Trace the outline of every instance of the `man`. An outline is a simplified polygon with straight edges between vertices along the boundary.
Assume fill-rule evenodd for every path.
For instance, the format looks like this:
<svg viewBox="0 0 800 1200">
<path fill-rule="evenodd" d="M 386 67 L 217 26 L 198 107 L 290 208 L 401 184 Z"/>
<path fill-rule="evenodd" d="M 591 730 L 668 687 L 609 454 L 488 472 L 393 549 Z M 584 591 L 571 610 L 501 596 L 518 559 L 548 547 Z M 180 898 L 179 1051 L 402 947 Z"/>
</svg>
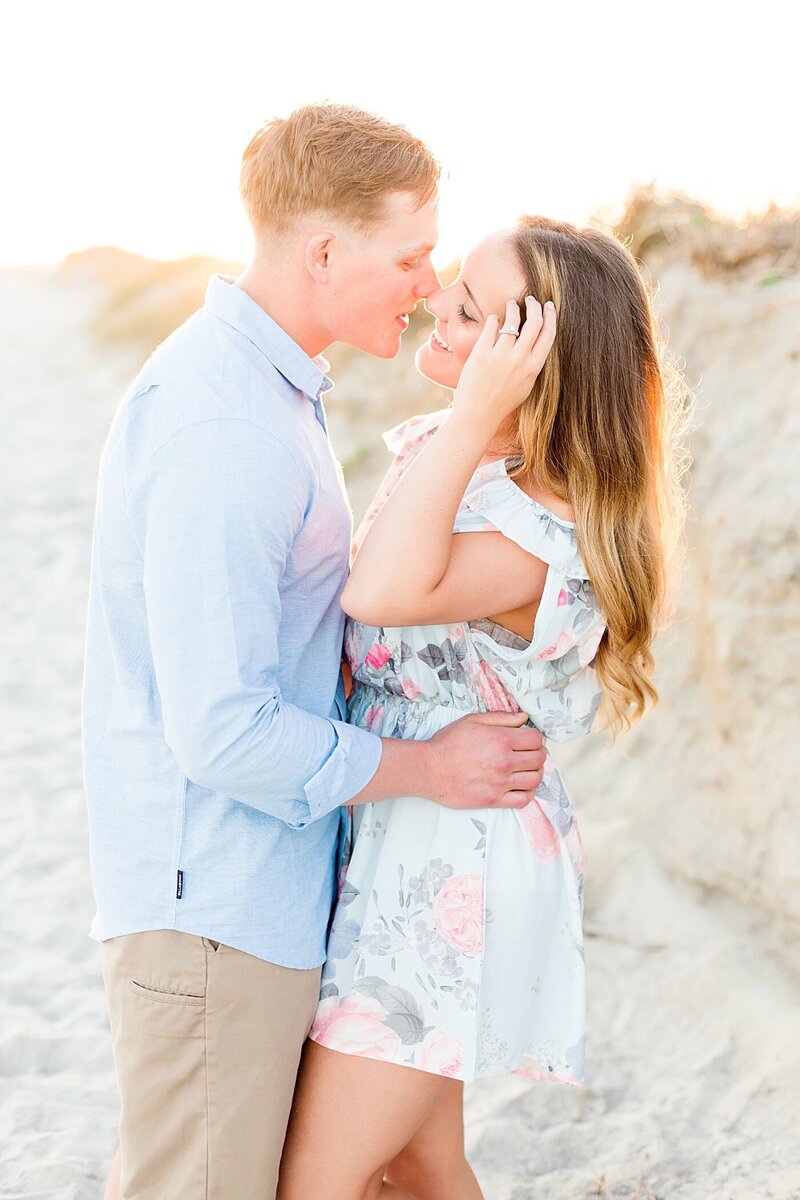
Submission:
<svg viewBox="0 0 800 1200">
<path fill-rule="evenodd" d="M 381 739 L 345 723 L 344 685 L 339 670 L 344 616 L 338 603 L 346 576 L 353 520 L 328 438 L 322 396 L 329 384 L 318 354 L 336 340 L 383 358 L 396 356 L 410 311 L 439 285 L 429 257 L 437 238 L 437 165 L 425 146 L 403 129 L 353 108 L 309 106 L 260 130 L 245 152 L 241 190 L 255 233 L 255 256 L 239 281 L 211 278 L 204 307 L 160 346 L 134 382 L 113 423 L 101 464 L 94 543 L 84 693 L 85 764 L 97 913 L 91 934 L 102 942 L 103 965 L 121 1098 L 121 1195 L 127 1199 L 252 1200 L 273 1197 L 300 1052 L 315 1012 L 348 806 L 412 793 L 453 808 L 526 803 L 542 776 L 541 738 L 514 714 L 467 716 L 426 742 Z"/>
</svg>

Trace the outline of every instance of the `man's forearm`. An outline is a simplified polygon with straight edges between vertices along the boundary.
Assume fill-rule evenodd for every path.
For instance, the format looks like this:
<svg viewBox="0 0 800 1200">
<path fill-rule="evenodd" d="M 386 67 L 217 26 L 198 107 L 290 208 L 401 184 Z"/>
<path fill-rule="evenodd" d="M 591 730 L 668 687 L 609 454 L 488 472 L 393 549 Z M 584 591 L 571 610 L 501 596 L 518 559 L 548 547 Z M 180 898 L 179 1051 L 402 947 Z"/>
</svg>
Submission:
<svg viewBox="0 0 800 1200">
<path fill-rule="evenodd" d="M 541 782 L 546 755 L 540 731 L 526 726 L 527 712 L 475 712 L 452 722 L 426 740 L 381 738 L 382 757 L 377 770 L 363 789 L 349 800 L 347 804 L 360 804 L 407 796 L 421 797 L 450 808 L 520 807 L 529 802 Z"/>
<path fill-rule="evenodd" d="M 365 787 L 346 803 L 358 805 L 411 795 L 438 800 L 437 773 L 435 769 L 435 751 L 429 741 L 404 740 L 395 738 L 381 738 L 383 750 L 378 769 Z"/>
</svg>

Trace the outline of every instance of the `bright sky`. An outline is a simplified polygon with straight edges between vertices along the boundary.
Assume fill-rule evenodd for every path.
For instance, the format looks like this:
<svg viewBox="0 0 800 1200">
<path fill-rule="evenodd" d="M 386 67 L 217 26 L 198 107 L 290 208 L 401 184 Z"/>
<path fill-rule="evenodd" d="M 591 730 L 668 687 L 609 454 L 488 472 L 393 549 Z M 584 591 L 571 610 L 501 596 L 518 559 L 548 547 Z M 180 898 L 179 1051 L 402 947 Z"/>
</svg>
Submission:
<svg viewBox="0 0 800 1200">
<path fill-rule="evenodd" d="M 713 0 L 614 0 L 610 2 L 510 0 L 391 4 L 310 0 L 191 0 L 56 0 L 4 0 L 0 65 L 3 176 L 0 265 L 53 261 L 89 245 L 115 244 L 159 258 L 206 252 L 245 259 L 251 245 L 237 193 L 240 152 L 261 121 L 310 101 L 330 99 L 358 105 L 405 124 L 430 144 L 448 171 L 438 260 L 445 263 L 490 229 L 503 226 L 525 210 L 580 221 L 599 208 L 616 211 L 633 183 L 650 182 L 679 189 L 735 217 L 769 204 L 800 205 L 797 165 L 797 16 L 794 5 L 764 0 L 753 6 Z"/>
</svg>

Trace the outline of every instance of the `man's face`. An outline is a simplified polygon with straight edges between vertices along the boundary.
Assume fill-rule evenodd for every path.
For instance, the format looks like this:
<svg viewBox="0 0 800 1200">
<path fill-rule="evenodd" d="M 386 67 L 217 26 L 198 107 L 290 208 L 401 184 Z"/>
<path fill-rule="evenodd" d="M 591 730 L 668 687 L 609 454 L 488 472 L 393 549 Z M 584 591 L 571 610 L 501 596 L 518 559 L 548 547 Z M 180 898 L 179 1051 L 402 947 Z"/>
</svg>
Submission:
<svg viewBox="0 0 800 1200">
<path fill-rule="evenodd" d="M 343 342 L 379 358 L 394 358 L 399 351 L 402 335 L 408 324 L 408 316 L 419 302 L 441 286 L 429 258 L 438 238 L 438 201 L 436 196 L 419 209 L 417 197 L 404 193 L 393 193 L 387 199 L 384 219 L 365 232 L 337 229 L 331 252 L 331 275 L 324 299 L 326 325 L 333 341 Z"/>
</svg>

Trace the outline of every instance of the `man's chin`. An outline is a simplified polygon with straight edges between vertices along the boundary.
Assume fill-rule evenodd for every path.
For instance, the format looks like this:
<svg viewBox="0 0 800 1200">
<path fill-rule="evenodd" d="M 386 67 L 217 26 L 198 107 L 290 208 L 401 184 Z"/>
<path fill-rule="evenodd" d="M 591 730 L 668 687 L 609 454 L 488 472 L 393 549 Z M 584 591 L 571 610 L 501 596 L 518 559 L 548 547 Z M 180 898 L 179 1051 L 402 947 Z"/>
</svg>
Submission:
<svg viewBox="0 0 800 1200">
<path fill-rule="evenodd" d="M 402 342 L 402 334 L 396 333 L 380 340 L 369 341 L 365 340 L 355 347 L 370 356 L 388 360 L 397 357 L 400 351 Z"/>
</svg>

